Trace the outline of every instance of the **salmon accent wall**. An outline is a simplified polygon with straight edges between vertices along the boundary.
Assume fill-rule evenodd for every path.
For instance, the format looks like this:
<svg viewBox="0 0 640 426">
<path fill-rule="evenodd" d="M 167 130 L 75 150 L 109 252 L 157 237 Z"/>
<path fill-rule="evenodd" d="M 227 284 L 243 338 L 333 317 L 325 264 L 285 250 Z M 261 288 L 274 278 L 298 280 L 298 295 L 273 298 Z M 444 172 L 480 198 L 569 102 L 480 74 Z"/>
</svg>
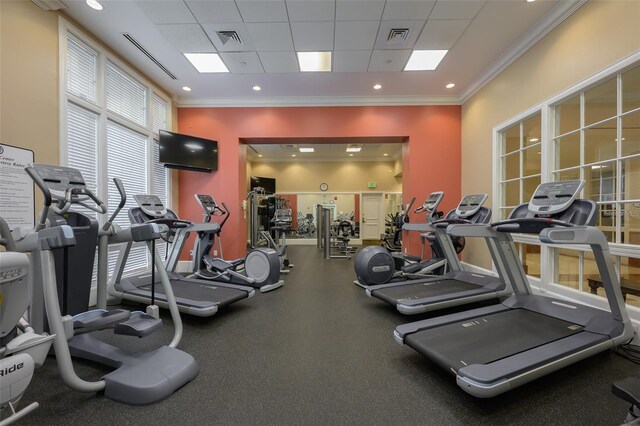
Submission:
<svg viewBox="0 0 640 426">
<path fill-rule="evenodd" d="M 278 107 L 234 108 L 178 108 L 178 132 L 200 137 L 217 140 L 219 144 L 219 171 L 210 174 L 185 171 L 180 171 L 179 184 L 179 216 L 184 219 L 198 221 L 200 213 L 192 194 L 197 192 L 210 194 L 217 200 L 227 202 L 233 213 L 225 226 L 224 245 L 225 254 L 228 258 L 245 255 L 246 220 L 241 209 L 246 193 L 246 147 L 240 140 L 247 138 L 294 137 L 366 137 L 397 136 L 406 137 L 407 142 L 403 144 L 403 198 L 408 199 L 413 196 L 423 200 L 431 191 L 442 190 L 446 192 L 442 207 L 445 211 L 456 206 L 461 193 L 461 106 L 368 106 L 364 107 Z M 419 236 L 408 235 L 406 241 L 410 253 L 420 254 Z"/>
</svg>

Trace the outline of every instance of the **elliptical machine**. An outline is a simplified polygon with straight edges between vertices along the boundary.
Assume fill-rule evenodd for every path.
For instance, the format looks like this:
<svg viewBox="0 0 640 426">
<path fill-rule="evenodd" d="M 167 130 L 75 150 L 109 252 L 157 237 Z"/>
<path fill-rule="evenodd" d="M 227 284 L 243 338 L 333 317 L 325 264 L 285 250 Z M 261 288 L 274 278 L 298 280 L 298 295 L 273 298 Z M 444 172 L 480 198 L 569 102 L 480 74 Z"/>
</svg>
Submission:
<svg viewBox="0 0 640 426">
<path fill-rule="evenodd" d="M 60 373 L 65 383 L 75 390 L 83 392 L 103 392 L 107 398 L 130 405 L 147 405 L 164 399 L 197 376 L 199 368 L 192 356 L 175 348 L 182 337 L 182 323 L 168 278 L 159 256 L 155 255 L 154 241 L 159 238 L 162 230 L 158 224 L 146 224 L 122 230 L 112 222 L 125 204 L 124 188 L 118 179 L 113 179 L 121 196 L 120 204 L 101 228 L 94 218 L 69 209 L 73 206 L 81 206 L 99 214 L 107 214 L 107 207 L 86 185 L 80 171 L 68 167 L 33 164 L 24 169 L 44 195 L 45 204 L 38 221 L 38 241 L 28 234 L 24 239 L 24 244 L 29 245 L 34 253 L 35 269 L 42 278 L 33 281 L 32 304 L 41 306 L 43 299 L 49 328 L 55 333 L 53 344 Z M 174 326 L 174 335 L 170 344 L 148 352 L 136 353 L 103 342 L 95 336 L 94 331 L 110 329 L 117 335 L 144 337 L 159 329 L 162 322 L 157 316 L 157 307 L 150 307 L 147 314 L 119 309 L 106 310 L 108 245 L 133 241 L 146 243 L 168 301 Z M 89 382 L 78 377 L 73 367 L 72 356 L 98 362 L 114 369 L 100 380 Z M 91 281 L 96 244 L 98 244 L 98 309 L 88 310 Z M 44 317 L 41 322 L 33 325 L 37 332 L 46 327 Z"/>
<path fill-rule="evenodd" d="M 250 251 L 245 258 L 230 260 L 223 259 L 222 248 L 220 236 L 223 227 L 230 215 L 230 211 L 223 201 L 221 209 L 211 195 L 195 194 L 195 199 L 203 209 L 204 222 L 213 225 L 207 230 L 198 231 L 193 251 L 192 273 L 200 278 L 254 286 L 260 288 L 263 293 L 281 286 L 278 256 L 274 250 L 267 248 L 257 248 Z M 213 217 L 220 217 L 223 219 L 218 223 L 211 223 Z M 220 252 L 219 256 L 210 254 L 216 250 Z M 217 239 L 217 250 L 215 243 Z"/>
<path fill-rule="evenodd" d="M 440 243 L 432 234 L 421 234 L 423 252 L 421 257 L 408 255 L 398 252 L 392 252 L 381 246 L 367 246 L 357 256 L 354 265 L 357 278 L 354 283 L 362 287 L 383 284 L 396 280 L 401 280 L 421 277 L 427 275 L 443 275 L 447 270 L 447 261 Z M 440 219 L 443 214 L 437 209 L 445 195 L 441 190 L 430 194 L 422 205 L 414 210 L 415 214 L 427 212 L 427 223 Z M 464 238 L 457 238 L 453 241 L 457 254 L 464 248 Z M 409 223 L 409 212 L 415 201 L 414 197 L 406 208 L 402 224 Z M 424 248 L 427 242 L 431 249 L 431 258 L 424 260 Z"/>
</svg>

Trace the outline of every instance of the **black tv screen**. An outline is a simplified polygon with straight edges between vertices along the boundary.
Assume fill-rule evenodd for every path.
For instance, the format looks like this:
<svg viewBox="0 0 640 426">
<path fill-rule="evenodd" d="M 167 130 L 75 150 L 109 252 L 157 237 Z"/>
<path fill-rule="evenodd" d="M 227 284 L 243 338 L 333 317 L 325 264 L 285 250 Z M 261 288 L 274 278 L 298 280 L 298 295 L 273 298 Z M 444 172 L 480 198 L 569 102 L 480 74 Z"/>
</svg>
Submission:
<svg viewBox="0 0 640 426">
<path fill-rule="evenodd" d="M 265 189 L 265 193 L 270 194 L 276 194 L 276 182 L 275 178 L 261 177 L 251 176 L 251 190 L 257 187 L 261 187 Z"/>
<path fill-rule="evenodd" d="M 166 167 L 207 172 L 216 171 L 218 168 L 218 142 L 216 141 L 160 130 L 159 135 L 159 162 L 164 164 Z"/>
</svg>

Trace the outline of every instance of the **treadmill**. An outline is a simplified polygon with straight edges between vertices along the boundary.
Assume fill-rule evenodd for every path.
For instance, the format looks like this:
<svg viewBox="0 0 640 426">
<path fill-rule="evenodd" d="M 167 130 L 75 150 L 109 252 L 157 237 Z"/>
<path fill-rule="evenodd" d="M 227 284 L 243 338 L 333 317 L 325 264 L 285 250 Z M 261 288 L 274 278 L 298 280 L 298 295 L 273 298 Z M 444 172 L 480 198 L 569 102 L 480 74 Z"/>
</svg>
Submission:
<svg viewBox="0 0 640 426">
<path fill-rule="evenodd" d="M 433 233 L 434 244 L 441 248 L 447 263 L 448 272 L 443 275 L 394 282 L 366 287 L 367 295 L 380 299 L 396 307 L 400 313 L 411 315 L 507 296 L 511 291 L 503 278 L 490 275 L 464 271 L 450 237 L 447 233 L 447 226 L 454 224 L 485 224 L 489 222 L 492 212 L 483 205 L 487 198 L 486 194 L 465 195 L 455 210 L 450 211 L 444 219 L 423 223 L 404 223 L 403 230 Z M 490 237 L 485 239 L 495 263 L 497 258 L 495 243 Z"/>
<path fill-rule="evenodd" d="M 177 236 L 182 235 L 179 240 L 182 244 L 178 244 L 178 238 L 174 241 L 172 237 L 166 239 L 167 243 L 172 243 L 170 252 L 166 264 L 166 269 L 175 298 L 180 312 L 196 316 L 205 317 L 212 316 L 218 312 L 219 308 L 255 296 L 255 289 L 249 286 L 185 277 L 175 271 L 181 248 L 189 232 L 196 232 L 206 228 L 215 233 L 220 225 L 213 223 L 193 223 L 188 221 L 180 220 L 174 212 L 165 208 L 159 197 L 146 195 L 142 196 L 135 195 L 135 199 L 141 207 L 129 209 L 129 217 L 132 223 L 138 223 L 153 222 L 165 225 Z M 141 275 L 124 277 L 124 268 L 132 246 L 131 242 L 122 245 L 115 267 L 114 273 L 109 288 L 109 294 L 122 299 L 142 303 L 149 303 L 153 295 L 156 305 L 164 308 L 168 308 L 167 300 L 158 277 L 156 276 L 153 284 L 151 271 Z"/>
<path fill-rule="evenodd" d="M 514 294 L 499 304 L 398 326 L 394 334 L 396 341 L 419 352 L 441 367 L 455 374 L 458 386 L 468 393 L 481 398 L 492 397 L 595 354 L 625 343 L 632 339 L 634 332 L 625 307 L 619 280 L 615 272 L 606 238 L 602 231 L 593 226 L 597 220 L 597 204 L 590 200 L 576 199 L 585 181 L 544 182 L 537 188 L 530 202 L 516 207 L 508 219 L 488 225 L 453 225 L 448 228 L 449 234 L 463 236 L 482 236 L 494 238 L 501 259 L 495 264 L 500 275 L 508 278 L 513 283 Z M 569 301 L 533 294 L 513 243 L 512 233 L 539 234 L 540 242 L 561 245 L 589 245 L 594 254 L 611 312 Z"/>
</svg>

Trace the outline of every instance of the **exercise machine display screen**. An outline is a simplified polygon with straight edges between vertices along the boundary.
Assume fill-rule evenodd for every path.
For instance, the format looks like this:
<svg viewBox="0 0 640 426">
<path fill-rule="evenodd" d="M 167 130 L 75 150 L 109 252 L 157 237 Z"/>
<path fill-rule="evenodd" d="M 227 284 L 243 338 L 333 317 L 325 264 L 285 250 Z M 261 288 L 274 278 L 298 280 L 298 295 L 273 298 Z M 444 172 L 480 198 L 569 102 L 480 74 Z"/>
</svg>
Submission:
<svg viewBox="0 0 640 426">
<path fill-rule="evenodd" d="M 213 198 L 212 196 L 208 195 L 200 194 L 196 194 L 195 197 L 198 202 L 207 213 L 214 213 L 217 208 L 217 204 Z"/>
<path fill-rule="evenodd" d="M 552 182 L 544 183 L 539 185 L 533 195 L 529 203 L 529 210 L 534 213 L 551 214 L 557 213 L 563 211 L 568 208 L 578 195 L 584 184 L 583 180 L 572 180 L 574 181 Z"/>
<path fill-rule="evenodd" d="M 154 195 L 134 195 L 134 199 L 137 203 L 143 212 L 148 215 L 154 217 L 162 217 L 166 215 L 167 211 L 164 205 L 158 196 Z"/>
<path fill-rule="evenodd" d="M 444 195 L 445 194 L 441 191 L 437 191 L 439 192 L 432 192 L 428 197 L 423 205 L 425 209 L 431 211 L 435 210 L 441 201 Z"/>
<path fill-rule="evenodd" d="M 487 194 L 475 194 L 473 195 L 467 195 L 463 197 L 456 209 L 456 214 L 462 218 L 471 216 L 480 210 L 486 200 L 488 196 Z"/>
</svg>

